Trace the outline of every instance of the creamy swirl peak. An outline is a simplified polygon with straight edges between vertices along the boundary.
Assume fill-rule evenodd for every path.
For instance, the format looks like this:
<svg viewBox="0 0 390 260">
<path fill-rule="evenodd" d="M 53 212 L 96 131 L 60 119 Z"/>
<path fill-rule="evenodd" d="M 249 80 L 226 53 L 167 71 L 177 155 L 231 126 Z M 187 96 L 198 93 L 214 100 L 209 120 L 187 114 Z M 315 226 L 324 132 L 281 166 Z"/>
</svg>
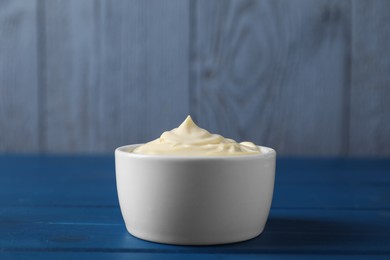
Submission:
<svg viewBox="0 0 390 260">
<path fill-rule="evenodd" d="M 194 156 L 220 156 L 257 154 L 261 152 L 258 146 L 251 142 L 246 142 L 236 143 L 233 139 L 229 139 L 217 134 L 213 134 L 197 126 L 193 121 L 189 115 L 179 127 L 172 130 L 164 132 L 160 137 L 136 148 L 133 152 L 139 154 L 148 154 L 152 155 L 159 154 L 173 155 Z"/>
</svg>

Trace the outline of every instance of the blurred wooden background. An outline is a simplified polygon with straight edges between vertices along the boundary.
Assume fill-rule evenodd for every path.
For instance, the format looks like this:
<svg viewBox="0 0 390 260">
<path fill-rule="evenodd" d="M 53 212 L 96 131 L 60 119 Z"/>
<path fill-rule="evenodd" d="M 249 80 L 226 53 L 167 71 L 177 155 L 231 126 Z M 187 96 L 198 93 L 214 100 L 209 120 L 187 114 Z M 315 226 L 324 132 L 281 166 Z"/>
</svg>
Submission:
<svg viewBox="0 0 390 260">
<path fill-rule="evenodd" d="M 47 153 L 112 153 L 114 148 L 121 145 L 144 142 L 156 138 L 165 130 L 174 128 L 189 114 L 204 128 L 239 141 L 250 140 L 259 144 L 273 147 L 282 155 L 381 156 L 390 156 L 390 1 L 341 0 L 216 1 L 150 0 L 146 1 L 110 0 L 0 0 L 0 152 Z"/>
</svg>

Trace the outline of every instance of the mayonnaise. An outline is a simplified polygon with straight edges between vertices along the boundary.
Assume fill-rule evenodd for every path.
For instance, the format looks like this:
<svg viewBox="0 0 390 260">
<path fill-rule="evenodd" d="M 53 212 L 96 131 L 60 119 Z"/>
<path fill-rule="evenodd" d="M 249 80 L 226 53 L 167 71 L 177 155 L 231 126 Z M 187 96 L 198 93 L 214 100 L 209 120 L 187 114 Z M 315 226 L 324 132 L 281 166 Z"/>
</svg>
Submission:
<svg viewBox="0 0 390 260">
<path fill-rule="evenodd" d="M 189 115 L 180 126 L 170 131 L 166 131 L 157 139 L 140 146 L 136 148 L 133 152 L 139 154 L 148 154 L 153 155 L 158 154 L 192 156 L 224 156 L 237 155 L 260 154 L 260 149 L 254 143 L 248 142 L 236 143 L 233 139 L 229 139 L 217 134 L 211 134 L 206 130 L 199 127 L 194 123 Z"/>
</svg>

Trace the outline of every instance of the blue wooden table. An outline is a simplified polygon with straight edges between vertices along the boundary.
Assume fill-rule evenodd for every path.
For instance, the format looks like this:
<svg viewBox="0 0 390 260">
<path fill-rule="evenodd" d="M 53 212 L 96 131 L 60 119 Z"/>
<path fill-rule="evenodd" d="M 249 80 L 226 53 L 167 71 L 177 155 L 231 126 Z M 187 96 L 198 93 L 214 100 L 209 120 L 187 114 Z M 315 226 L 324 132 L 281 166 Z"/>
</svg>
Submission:
<svg viewBox="0 0 390 260">
<path fill-rule="evenodd" d="M 262 257 L 273 259 L 288 258 L 308 259 L 319 258 L 347 258 L 351 259 L 372 258 L 390 259 L 390 159 L 278 159 L 274 198 L 269 219 L 264 233 L 256 238 L 245 242 L 219 246 L 209 246 L 205 247 L 164 245 L 140 240 L 127 233 L 120 212 L 117 199 L 115 182 L 114 159 L 110 156 L 21 156 L 1 155 L 0 163 L 0 259 L 70 259 L 74 258 L 107 259 L 181 259 L 185 258 L 224 259 L 255 259 Z"/>
</svg>

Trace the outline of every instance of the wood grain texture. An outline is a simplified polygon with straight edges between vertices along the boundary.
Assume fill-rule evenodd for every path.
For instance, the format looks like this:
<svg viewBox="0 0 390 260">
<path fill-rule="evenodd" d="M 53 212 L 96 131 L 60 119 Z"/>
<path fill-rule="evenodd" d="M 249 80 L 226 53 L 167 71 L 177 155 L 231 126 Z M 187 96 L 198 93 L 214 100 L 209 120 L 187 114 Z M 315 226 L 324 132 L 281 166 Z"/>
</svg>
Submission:
<svg viewBox="0 0 390 260">
<path fill-rule="evenodd" d="M 350 129 L 350 144 L 349 151 L 351 155 L 390 156 L 390 46 L 390 1 L 358 1 L 353 1 L 353 28 L 352 33 L 353 37 L 352 54 L 351 90 L 350 99 L 351 104 Z"/>
<path fill-rule="evenodd" d="M 158 253 L 182 253 L 203 254 L 207 253 L 244 254 L 310 254 L 389 254 L 390 227 L 389 210 L 356 211 L 352 210 L 329 210 L 325 209 L 315 210 L 300 209 L 280 210 L 271 210 L 264 232 L 256 238 L 240 243 L 211 246 L 177 246 L 153 243 L 136 238 L 128 233 L 122 219 L 119 208 L 79 208 L 75 207 L 63 208 L 38 207 L 34 208 L 14 207 L 1 207 L 0 212 L 0 252 L 8 251 L 75 252 L 122 252 L 137 253 L 141 252 Z"/>
<path fill-rule="evenodd" d="M 36 0 L 27 1 L 17 0 L 15 1 L 0 1 L 0 151 L 15 152 L 35 152 L 39 151 L 38 128 L 39 123 L 38 106 L 39 95 L 37 77 L 37 59 Z"/>
<path fill-rule="evenodd" d="M 100 259 L 98 254 L 127 253 L 134 258 L 140 253 L 159 254 L 192 254 L 199 257 L 205 254 L 229 254 L 240 258 L 242 254 L 255 256 L 271 254 L 295 255 L 299 260 L 301 255 L 315 254 L 332 255 L 364 255 L 372 260 L 371 254 L 389 255 L 390 227 L 390 209 L 388 201 L 390 194 L 390 159 L 278 159 L 274 197 L 269 217 L 264 232 L 256 238 L 240 243 L 215 246 L 176 246 L 153 243 L 138 239 L 128 234 L 119 208 L 115 182 L 113 156 L 94 156 L 2 155 L 0 159 L 0 172 L 2 176 L 0 183 L 0 258 L 8 257 L 15 259 L 15 253 L 33 253 L 39 259 L 51 258 L 43 253 L 67 254 L 68 258 L 74 253 L 97 253 L 89 257 Z"/>
<path fill-rule="evenodd" d="M 118 196 L 116 190 L 114 156 L 35 156 L 0 156 L 0 172 L 2 176 L 0 184 L 0 207 L 51 207 L 58 208 L 81 207 L 118 208 Z M 275 190 L 273 196 L 272 209 L 316 209 L 323 208 L 331 210 L 366 210 L 383 209 L 390 210 L 389 200 L 390 190 L 387 184 L 390 183 L 390 161 L 375 159 L 370 160 L 316 159 L 278 159 L 275 183 Z"/>
<path fill-rule="evenodd" d="M 197 1 L 195 7 L 194 43 L 192 47 L 192 71 L 195 75 L 192 81 L 192 112 L 200 125 L 238 140 L 251 140 L 259 144 L 274 147 L 281 154 L 308 155 L 339 155 L 343 153 L 346 135 L 343 131 L 345 118 L 344 109 L 344 88 L 349 79 L 349 51 L 350 5 L 349 1 L 225 1 L 221 2 Z"/>
<path fill-rule="evenodd" d="M 370 254 L 368 257 L 365 253 L 347 255 L 341 252 L 334 254 L 326 253 L 328 254 L 305 254 L 298 255 L 290 254 L 265 253 L 249 254 L 240 254 L 240 255 L 228 253 L 204 253 L 200 254 L 188 253 L 176 253 L 138 252 L 128 252 L 124 251 L 116 252 L 98 252 L 100 251 L 91 252 L 87 250 L 87 252 L 70 252 L 67 250 L 63 250 L 67 252 L 55 252 L 40 250 L 35 251 L 19 252 L 6 251 L 0 252 L 0 258 L 6 260 L 29 259 L 46 260 L 50 260 L 54 259 L 59 260 L 80 259 L 107 260 L 105 259 L 126 260 L 130 258 L 135 258 L 138 260 L 180 260 L 184 259 L 189 260 L 222 260 L 235 260 L 239 258 L 241 260 L 254 260 L 264 258 L 268 260 L 310 260 L 315 259 L 322 260 L 326 259 L 361 260 L 365 260 L 369 257 L 376 260 L 388 260 L 389 255 L 383 254 Z"/>
<path fill-rule="evenodd" d="M 274 147 L 280 155 L 311 155 L 390 156 L 390 150 L 390 46 L 390 3 L 384 0 L 370 1 L 359 0 L 343 1 L 278 0 L 194 1 L 119 0 L 114 2 L 106 0 L 65 1 L 55 0 L 10 1 L 2 0 L 0 4 L 0 152 L 50 152 L 80 153 L 111 152 L 119 145 L 144 142 L 155 138 L 164 131 L 177 126 L 189 112 L 200 126 L 240 141 L 250 140 L 262 145 Z"/>
<path fill-rule="evenodd" d="M 126 144 L 144 142 L 155 138 L 163 131 L 174 127 L 188 114 L 188 48 L 189 36 L 188 1 L 45 1 L 46 23 L 46 72 L 45 99 L 46 103 L 44 132 L 45 140 L 43 150 L 49 152 L 112 152 L 115 147 Z"/>
</svg>

